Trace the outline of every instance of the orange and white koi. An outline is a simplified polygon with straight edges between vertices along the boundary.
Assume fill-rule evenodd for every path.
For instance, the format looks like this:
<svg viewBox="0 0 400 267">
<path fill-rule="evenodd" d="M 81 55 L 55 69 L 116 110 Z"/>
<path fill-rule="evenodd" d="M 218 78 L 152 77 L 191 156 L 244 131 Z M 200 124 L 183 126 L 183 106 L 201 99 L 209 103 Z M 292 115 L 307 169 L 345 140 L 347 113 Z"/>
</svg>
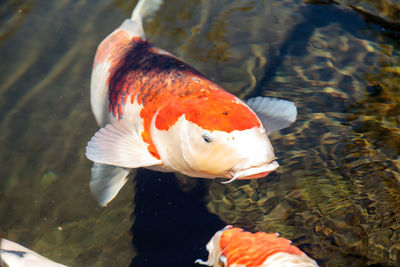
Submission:
<svg viewBox="0 0 400 267">
<path fill-rule="evenodd" d="M 210 178 L 247 179 L 263 177 L 278 168 L 273 148 L 266 134 L 285 128 L 295 121 L 297 113 L 294 103 L 286 100 L 261 97 L 249 99 L 246 103 L 228 92 L 199 72 L 173 55 L 150 44 L 146 39 L 142 25 L 142 18 L 154 13 L 163 2 L 159 0 L 140 0 L 133 11 L 131 18 L 124 21 L 121 26 L 102 41 L 97 50 L 94 61 L 91 80 L 91 106 L 98 124 L 102 127 L 89 142 L 86 149 L 86 157 L 94 162 L 90 187 L 100 204 L 105 205 L 113 199 L 125 182 L 130 168 L 145 167 L 154 170 L 166 172 L 177 172 L 194 177 Z"/>
<path fill-rule="evenodd" d="M 209 252 L 209 256 L 207 262 L 199 259 L 194 262 L 204 265 L 224 267 L 314 267 L 318 266 L 316 262 L 295 246 L 291 245 L 291 241 L 284 238 L 278 237 L 278 234 L 269 234 L 262 232 L 252 233 L 244 231 L 240 228 L 233 228 L 230 224 L 223 229 L 217 232 L 212 238 L 207 245 L 207 249 Z"/>
</svg>

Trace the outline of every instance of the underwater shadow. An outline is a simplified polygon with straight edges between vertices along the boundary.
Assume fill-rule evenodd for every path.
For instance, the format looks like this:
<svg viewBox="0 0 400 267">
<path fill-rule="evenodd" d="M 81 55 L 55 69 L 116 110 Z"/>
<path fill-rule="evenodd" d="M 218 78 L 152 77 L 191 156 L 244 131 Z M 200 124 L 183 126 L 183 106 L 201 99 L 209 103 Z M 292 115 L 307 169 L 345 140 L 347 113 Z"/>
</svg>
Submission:
<svg viewBox="0 0 400 267">
<path fill-rule="evenodd" d="M 178 185 L 174 174 L 155 172 L 144 169 L 139 169 L 135 178 L 136 182 L 135 210 L 133 216 L 135 216 L 134 224 L 131 229 L 133 237 L 132 243 L 138 255 L 131 262 L 130 266 L 199 266 L 193 262 L 199 258 L 206 259 L 208 255 L 205 246 L 214 233 L 222 228 L 225 224 L 215 215 L 208 212 L 205 206 L 204 196 L 207 192 L 206 181 L 203 179 L 199 179 L 198 184 L 195 188 L 188 192 L 183 192 Z"/>
</svg>

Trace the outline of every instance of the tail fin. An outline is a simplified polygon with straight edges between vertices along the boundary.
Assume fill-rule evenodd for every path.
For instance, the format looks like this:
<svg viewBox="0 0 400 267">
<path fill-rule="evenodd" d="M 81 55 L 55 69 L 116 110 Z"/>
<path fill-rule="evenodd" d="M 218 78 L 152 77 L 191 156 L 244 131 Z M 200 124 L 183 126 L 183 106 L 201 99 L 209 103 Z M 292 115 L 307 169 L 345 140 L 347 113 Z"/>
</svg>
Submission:
<svg viewBox="0 0 400 267">
<path fill-rule="evenodd" d="M 163 3 L 163 0 L 139 0 L 139 1 L 132 13 L 131 20 L 136 21 L 139 19 L 145 18 L 150 16 L 154 14 L 160 7 Z"/>
<path fill-rule="evenodd" d="M 143 31 L 142 20 L 148 17 L 149 17 L 155 13 L 160 7 L 163 3 L 163 0 L 139 0 L 139 1 L 134 9 L 132 13 L 131 20 L 136 23 L 137 27 L 140 28 L 141 36 L 142 40 L 145 40 L 144 29 Z"/>
</svg>

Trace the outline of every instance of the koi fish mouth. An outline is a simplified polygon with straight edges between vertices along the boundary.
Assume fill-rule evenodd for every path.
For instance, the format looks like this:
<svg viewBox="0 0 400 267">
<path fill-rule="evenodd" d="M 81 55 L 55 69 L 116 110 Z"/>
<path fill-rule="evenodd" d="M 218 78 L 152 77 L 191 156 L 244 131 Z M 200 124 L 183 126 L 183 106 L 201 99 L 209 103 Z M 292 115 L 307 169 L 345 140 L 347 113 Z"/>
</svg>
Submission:
<svg viewBox="0 0 400 267">
<path fill-rule="evenodd" d="M 269 173 L 275 170 L 279 167 L 279 164 L 274 160 L 272 162 L 258 166 L 252 166 L 248 168 L 240 170 L 241 171 L 235 172 L 231 172 L 233 177 L 229 180 L 221 183 L 225 184 L 229 183 L 237 179 L 255 179 L 267 176 Z"/>
</svg>

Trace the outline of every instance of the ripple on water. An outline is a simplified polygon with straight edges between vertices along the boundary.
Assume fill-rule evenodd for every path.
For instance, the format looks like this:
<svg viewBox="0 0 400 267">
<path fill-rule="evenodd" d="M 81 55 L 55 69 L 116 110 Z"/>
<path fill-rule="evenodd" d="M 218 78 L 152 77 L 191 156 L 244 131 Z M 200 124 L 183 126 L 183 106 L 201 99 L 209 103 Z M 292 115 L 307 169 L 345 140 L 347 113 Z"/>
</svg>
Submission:
<svg viewBox="0 0 400 267">
<path fill-rule="evenodd" d="M 394 265 L 399 261 L 399 237 L 400 101 L 399 74 L 400 58 L 396 27 L 382 28 L 364 22 L 364 18 L 346 6 L 361 9 L 392 24 L 397 22 L 398 1 L 337 1 L 344 5 L 327 4 L 323 1 L 191 1 L 171 0 L 163 6 L 163 11 L 145 25 L 149 40 L 180 57 L 240 97 L 266 95 L 294 100 L 299 110 L 298 121 L 291 127 L 271 136 L 281 167 L 278 174 L 271 174 L 266 178 L 223 185 L 216 181 L 210 182 L 207 197 L 207 208 L 227 223 L 237 225 L 253 231 L 277 231 L 327 266 L 362 266 L 367 264 Z M 132 250 L 129 229 L 135 220 L 133 213 L 134 184 L 130 183 L 106 209 L 99 209 L 88 191 L 90 164 L 83 156 L 86 143 L 97 128 L 89 106 L 89 80 L 92 61 L 97 44 L 128 15 L 135 3 L 122 1 L 32 1 L 5 1 L 0 12 L 0 57 L 5 64 L 0 64 L 0 177 L 0 226 L 7 237 L 65 264 L 97 266 L 126 266 L 136 252 Z M 179 182 L 184 191 L 189 191 L 195 186 L 181 177 Z"/>
</svg>

